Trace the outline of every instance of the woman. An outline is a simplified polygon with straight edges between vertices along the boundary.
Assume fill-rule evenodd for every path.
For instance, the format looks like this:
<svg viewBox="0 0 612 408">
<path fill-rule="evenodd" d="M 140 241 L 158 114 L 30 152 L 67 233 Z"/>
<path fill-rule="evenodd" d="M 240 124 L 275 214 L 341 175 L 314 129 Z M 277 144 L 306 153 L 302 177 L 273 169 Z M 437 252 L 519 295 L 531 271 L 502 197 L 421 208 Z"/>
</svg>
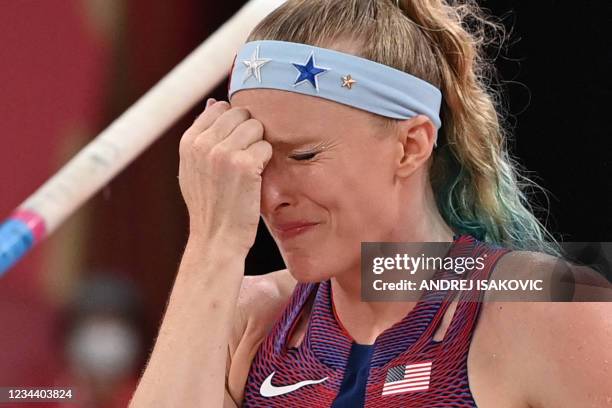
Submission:
<svg viewBox="0 0 612 408">
<path fill-rule="evenodd" d="M 488 24 L 473 5 L 451 6 L 439 0 L 291 0 L 261 22 L 237 57 L 231 80 L 229 103 L 211 100 L 181 140 L 179 183 L 190 214 L 190 235 L 153 354 L 130 406 L 135 407 L 255 406 L 412 407 L 563 407 L 606 406 L 611 403 L 612 378 L 608 371 L 612 325 L 609 307 L 602 304 L 486 303 L 452 302 L 451 294 L 428 292 L 417 302 L 362 302 L 360 296 L 360 243 L 365 241 L 416 242 L 453 242 L 448 255 L 489 255 L 484 269 L 472 278 L 532 276 L 552 269 L 555 247 L 545 243 L 546 232 L 531 213 L 519 187 L 518 176 L 507 154 L 494 98 L 484 83 L 489 71 L 480 54 Z M 257 277 L 244 277 L 244 260 L 254 240 L 260 213 L 280 249 L 288 269 Z"/>
</svg>

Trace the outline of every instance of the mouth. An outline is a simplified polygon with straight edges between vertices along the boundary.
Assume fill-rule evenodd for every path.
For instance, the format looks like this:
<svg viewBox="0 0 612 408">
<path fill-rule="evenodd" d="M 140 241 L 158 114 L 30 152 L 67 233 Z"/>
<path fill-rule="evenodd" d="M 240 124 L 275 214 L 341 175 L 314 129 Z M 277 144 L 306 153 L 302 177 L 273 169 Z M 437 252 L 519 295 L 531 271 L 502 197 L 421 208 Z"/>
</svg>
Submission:
<svg viewBox="0 0 612 408">
<path fill-rule="evenodd" d="M 293 222 L 278 224 L 274 225 L 272 229 L 277 237 L 282 241 L 290 239 L 296 237 L 305 233 L 311 230 L 320 223 L 312 222 L 300 222 Z"/>
</svg>

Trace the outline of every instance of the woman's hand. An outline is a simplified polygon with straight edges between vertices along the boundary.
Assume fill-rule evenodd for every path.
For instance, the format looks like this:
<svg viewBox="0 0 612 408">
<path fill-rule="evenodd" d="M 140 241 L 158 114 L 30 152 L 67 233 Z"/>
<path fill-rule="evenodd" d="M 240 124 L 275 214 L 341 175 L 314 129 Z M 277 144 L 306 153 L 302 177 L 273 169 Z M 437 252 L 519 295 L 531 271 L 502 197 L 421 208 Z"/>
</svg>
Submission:
<svg viewBox="0 0 612 408">
<path fill-rule="evenodd" d="M 217 102 L 213 99 L 209 99 L 205 110 L 184 134 L 180 143 L 179 185 L 189 212 L 190 239 L 221 242 L 225 245 L 234 245 L 232 249 L 246 254 L 254 242 L 260 213 L 261 187 L 261 175 L 272 154 L 271 144 L 263 140 L 263 125 L 258 121 L 250 117 L 250 113 L 244 108 L 231 108 L 228 102 Z"/>
<path fill-rule="evenodd" d="M 226 387 L 227 379 L 229 344 L 237 344 L 237 329 L 242 334 L 242 320 L 238 318 L 237 303 L 244 274 L 245 257 L 254 241 L 260 212 L 261 174 L 272 154 L 271 146 L 263 140 L 263 126 L 244 109 L 231 109 L 229 103 L 212 101 L 183 136 L 180 145 L 179 184 L 190 215 L 190 234 L 151 357 L 130 404 L 130 408 L 220 406 L 232 400 Z"/>
</svg>

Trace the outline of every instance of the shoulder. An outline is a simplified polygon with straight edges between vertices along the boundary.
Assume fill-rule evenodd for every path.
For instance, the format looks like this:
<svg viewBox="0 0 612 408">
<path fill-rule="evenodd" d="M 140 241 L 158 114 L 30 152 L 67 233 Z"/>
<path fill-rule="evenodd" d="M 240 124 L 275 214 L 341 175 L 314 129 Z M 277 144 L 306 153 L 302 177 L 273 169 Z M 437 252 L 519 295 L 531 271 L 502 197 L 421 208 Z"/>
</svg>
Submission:
<svg viewBox="0 0 612 408">
<path fill-rule="evenodd" d="M 543 253 L 531 251 L 512 250 L 500 258 L 495 267 L 495 274 L 497 278 L 512 279 L 518 279 L 542 276 L 547 273 L 551 273 L 555 268 L 561 259 L 555 256 Z"/>
<path fill-rule="evenodd" d="M 240 339 L 246 334 L 257 337 L 264 335 L 271 328 L 273 324 L 281 314 L 286 304 L 294 289 L 296 282 L 287 269 L 285 269 L 257 276 L 245 276 L 243 279 L 237 303 L 236 314 L 236 318 L 237 328 L 240 333 L 232 337 Z"/>
<path fill-rule="evenodd" d="M 226 391 L 231 399 L 239 406 L 243 398 L 245 386 L 250 366 L 259 346 L 282 313 L 296 284 L 295 280 L 290 274 L 286 269 L 258 276 L 244 276 L 236 306 L 234 320 L 228 346 L 228 362 L 226 374 Z"/>
<path fill-rule="evenodd" d="M 503 363 L 505 371 L 519 382 L 526 398 L 531 406 L 603 406 L 612 402 L 609 392 L 612 388 L 612 377 L 610 373 L 612 361 L 612 302 L 552 302 L 547 298 L 532 302 L 488 302 L 484 304 L 479 325 L 492 345 L 489 349 L 498 349 L 500 355 L 506 356 Z M 579 283 L 605 285 L 605 279 L 589 268 L 573 267 L 556 257 L 535 252 L 513 251 L 501 258 L 495 271 L 494 279 L 541 279 L 554 287 L 556 282 L 563 281 L 569 272 L 576 287 L 573 299 L 580 290 Z"/>
<path fill-rule="evenodd" d="M 496 297 L 496 293 L 490 292 L 486 294 L 488 300 L 500 300 L 551 301 L 578 301 L 582 302 L 593 301 L 612 301 L 612 287 L 605 277 L 589 267 L 575 264 L 563 258 L 539 252 L 525 251 L 510 251 L 499 259 L 490 279 L 502 281 L 538 282 L 542 289 L 531 293 L 524 291 L 507 292 L 509 298 Z"/>
<path fill-rule="evenodd" d="M 288 297 L 292 292 L 297 282 L 286 268 L 285 269 L 256 276 L 245 276 L 242 283 L 239 298 L 239 302 L 247 304 L 251 303 L 255 297 L 261 300 L 262 295 L 266 300 L 276 301 L 282 298 Z"/>
<path fill-rule="evenodd" d="M 291 295 L 297 282 L 291 275 L 287 269 L 280 270 L 257 276 L 245 276 L 243 279 L 238 299 L 238 307 L 246 318 L 251 320 L 271 314 L 283 307 Z"/>
</svg>

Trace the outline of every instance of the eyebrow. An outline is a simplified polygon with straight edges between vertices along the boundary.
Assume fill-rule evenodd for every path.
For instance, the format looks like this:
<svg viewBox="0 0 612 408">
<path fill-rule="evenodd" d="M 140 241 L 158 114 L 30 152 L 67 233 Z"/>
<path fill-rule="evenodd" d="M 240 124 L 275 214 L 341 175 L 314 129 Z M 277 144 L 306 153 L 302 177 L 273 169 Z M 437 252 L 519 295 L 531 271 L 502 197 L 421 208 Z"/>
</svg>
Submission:
<svg viewBox="0 0 612 408">
<path fill-rule="evenodd" d="M 319 145 L 325 142 L 318 137 L 293 134 L 288 134 L 282 135 L 274 134 L 270 135 L 267 131 L 264 135 L 265 140 L 267 141 L 274 147 L 282 149 L 290 149 L 308 144 L 315 144 Z"/>
</svg>

